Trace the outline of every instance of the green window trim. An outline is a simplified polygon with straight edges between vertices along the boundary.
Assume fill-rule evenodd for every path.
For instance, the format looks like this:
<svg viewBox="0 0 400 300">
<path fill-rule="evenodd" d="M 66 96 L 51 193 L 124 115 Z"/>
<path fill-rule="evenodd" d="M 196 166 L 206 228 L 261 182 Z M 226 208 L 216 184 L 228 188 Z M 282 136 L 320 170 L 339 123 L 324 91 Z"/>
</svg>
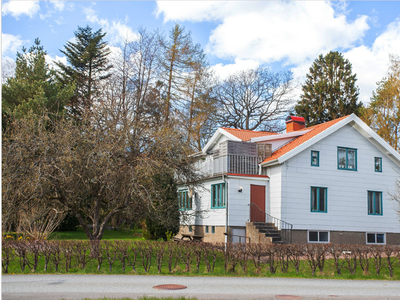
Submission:
<svg viewBox="0 0 400 300">
<path fill-rule="evenodd" d="M 319 151 L 312 150 L 311 153 L 311 166 L 319 167 Z"/>
<path fill-rule="evenodd" d="M 380 157 L 376 157 L 375 156 L 374 161 L 375 172 L 382 172 L 382 158 Z"/>
<path fill-rule="evenodd" d="M 338 147 L 337 150 L 337 168 L 340 170 L 344 170 L 357 171 L 357 149 L 352 148 Z"/>
<path fill-rule="evenodd" d="M 310 211 L 312 212 L 327 213 L 327 188 L 325 187 L 311 187 L 310 206 Z"/>
<path fill-rule="evenodd" d="M 376 191 L 368 191 L 368 215 L 383 215 L 383 209 L 382 192 Z"/>
<path fill-rule="evenodd" d="M 178 190 L 178 194 L 179 210 L 183 211 L 186 210 L 191 210 L 192 208 L 192 198 L 188 196 L 188 190 L 186 189 L 181 189 L 183 190 Z"/>
<path fill-rule="evenodd" d="M 226 208 L 226 198 L 225 183 L 219 183 L 221 184 L 217 184 L 211 185 L 211 208 L 213 209 L 217 209 Z"/>
</svg>

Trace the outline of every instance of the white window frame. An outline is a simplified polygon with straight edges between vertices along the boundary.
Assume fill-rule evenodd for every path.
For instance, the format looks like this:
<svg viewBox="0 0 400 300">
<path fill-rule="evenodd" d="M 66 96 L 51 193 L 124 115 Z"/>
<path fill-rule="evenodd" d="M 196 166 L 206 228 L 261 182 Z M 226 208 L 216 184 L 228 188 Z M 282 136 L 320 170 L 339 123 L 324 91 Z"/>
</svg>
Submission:
<svg viewBox="0 0 400 300">
<path fill-rule="evenodd" d="M 380 232 L 366 232 L 365 239 L 366 237 L 366 244 L 369 245 L 386 245 L 386 233 Z M 375 242 L 377 239 L 376 235 L 377 236 L 379 234 L 383 234 L 384 238 L 384 243 L 376 243 L 378 242 L 373 243 L 369 243 L 368 240 L 368 234 L 374 234 L 375 236 Z"/>
<path fill-rule="evenodd" d="M 308 230 L 307 233 L 307 243 L 318 243 L 325 244 L 330 243 L 330 231 L 326 230 Z M 327 232 L 328 234 L 328 241 L 319 241 L 320 234 L 319 236 L 320 231 L 321 232 Z M 318 234 L 318 241 L 310 241 L 309 236 L 310 232 L 317 232 Z"/>
</svg>

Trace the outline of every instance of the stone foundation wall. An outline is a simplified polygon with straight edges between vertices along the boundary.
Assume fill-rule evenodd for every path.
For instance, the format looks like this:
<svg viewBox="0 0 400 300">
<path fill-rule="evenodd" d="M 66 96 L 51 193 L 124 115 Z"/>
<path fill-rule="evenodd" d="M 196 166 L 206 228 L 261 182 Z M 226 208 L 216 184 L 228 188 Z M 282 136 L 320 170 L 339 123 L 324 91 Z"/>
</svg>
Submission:
<svg viewBox="0 0 400 300">
<path fill-rule="evenodd" d="M 224 234 L 225 230 L 225 226 L 215 226 L 215 233 L 212 233 L 212 226 L 208 226 L 209 231 L 210 232 L 206 233 L 206 226 L 196 225 L 192 225 L 192 232 L 189 232 L 189 227 L 190 226 L 186 225 L 184 226 L 180 226 L 180 230 L 179 232 L 175 237 L 180 239 L 182 237 L 182 233 L 187 234 L 191 234 L 196 235 L 203 236 L 202 242 L 207 242 L 214 243 L 221 242 L 225 242 L 225 236 Z"/>
<path fill-rule="evenodd" d="M 330 243 L 335 244 L 357 244 L 362 245 L 366 244 L 366 232 L 360 232 L 338 231 L 330 231 Z M 308 240 L 307 235 L 307 230 L 292 230 L 292 243 L 301 244 L 306 244 Z M 386 245 L 400 245 L 400 233 L 386 233 Z"/>
</svg>

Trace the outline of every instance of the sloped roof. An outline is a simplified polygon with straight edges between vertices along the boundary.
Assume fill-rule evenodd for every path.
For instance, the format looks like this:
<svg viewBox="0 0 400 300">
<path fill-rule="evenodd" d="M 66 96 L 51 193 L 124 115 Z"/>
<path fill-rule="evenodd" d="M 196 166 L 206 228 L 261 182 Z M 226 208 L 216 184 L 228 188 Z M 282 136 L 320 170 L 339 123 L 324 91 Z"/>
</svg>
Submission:
<svg viewBox="0 0 400 300">
<path fill-rule="evenodd" d="M 276 160 L 277 159 L 283 155 L 296 148 L 309 140 L 315 136 L 319 134 L 341 121 L 347 118 L 349 116 L 345 116 L 345 117 L 340 118 L 320 124 L 302 129 L 303 130 L 308 130 L 310 131 L 306 133 L 293 140 L 287 144 L 273 152 L 271 156 L 263 161 L 262 164 L 267 162 Z"/>
<path fill-rule="evenodd" d="M 271 135 L 276 135 L 276 133 L 267 132 L 238 129 L 222 127 L 221 129 L 222 129 L 243 141 L 249 141 L 251 138 L 264 136 Z"/>
</svg>

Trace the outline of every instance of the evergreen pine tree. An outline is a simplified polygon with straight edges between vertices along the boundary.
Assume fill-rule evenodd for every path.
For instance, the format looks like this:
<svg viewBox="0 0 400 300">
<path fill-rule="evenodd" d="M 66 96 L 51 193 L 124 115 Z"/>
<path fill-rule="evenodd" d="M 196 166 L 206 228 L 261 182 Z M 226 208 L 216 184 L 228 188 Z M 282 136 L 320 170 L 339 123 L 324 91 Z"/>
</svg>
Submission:
<svg viewBox="0 0 400 300">
<path fill-rule="evenodd" d="M 67 57 L 68 65 L 60 63 L 57 64 L 61 71 L 59 73 L 59 80 L 65 84 L 74 81 L 76 85 L 75 93 L 69 104 L 70 111 L 68 112 L 73 116 L 78 117 L 86 110 L 90 110 L 94 102 L 100 98 L 100 82 L 112 75 L 108 72 L 112 67 L 108 59 L 110 52 L 106 42 L 103 39 L 106 33 L 102 33 L 102 29 L 93 32 L 91 27 L 87 26 L 83 28 L 78 26 L 78 30 L 74 32 L 75 36 L 76 42 L 68 41 L 64 47 L 64 50 L 59 50 Z"/>
<path fill-rule="evenodd" d="M 354 113 L 360 115 L 362 106 L 362 102 L 358 101 L 359 89 L 356 85 L 356 74 L 352 74 L 352 65 L 341 53 L 330 51 L 326 56 L 321 55 L 315 60 L 306 77 L 306 81 L 302 87 L 302 92 L 301 99 L 295 107 L 295 111 L 297 115 L 305 118 L 307 126 L 315 125 Z"/>
<path fill-rule="evenodd" d="M 45 59 L 46 52 L 40 44 L 38 37 L 30 49 L 23 48 L 21 53 L 17 52 L 15 76 L 7 79 L 6 83 L 2 85 L 2 101 L 3 129 L 6 124 L 9 117 L 22 118 L 31 112 L 37 114 L 43 113 L 44 111 L 52 113 L 50 115 L 61 114 L 64 112 L 64 107 L 72 96 L 74 89 L 74 85 L 69 83 L 64 86 L 60 85 L 56 81 L 55 71 L 49 67 Z"/>
</svg>

